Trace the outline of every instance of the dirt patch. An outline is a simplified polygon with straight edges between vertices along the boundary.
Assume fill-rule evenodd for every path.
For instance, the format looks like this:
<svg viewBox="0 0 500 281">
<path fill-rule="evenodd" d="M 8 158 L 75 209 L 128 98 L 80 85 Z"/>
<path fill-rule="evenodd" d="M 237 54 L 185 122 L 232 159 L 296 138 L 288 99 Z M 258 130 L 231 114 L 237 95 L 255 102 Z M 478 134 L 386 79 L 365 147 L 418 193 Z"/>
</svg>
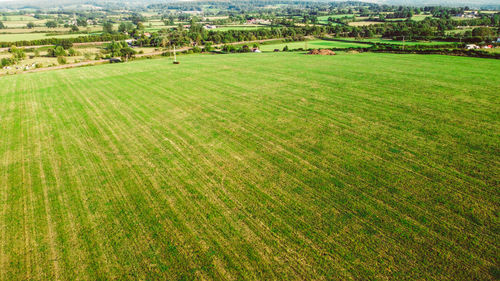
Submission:
<svg viewBox="0 0 500 281">
<path fill-rule="evenodd" d="M 325 49 L 315 49 L 308 52 L 309 55 L 336 55 L 336 53 L 331 50 Z"/>
</svg>

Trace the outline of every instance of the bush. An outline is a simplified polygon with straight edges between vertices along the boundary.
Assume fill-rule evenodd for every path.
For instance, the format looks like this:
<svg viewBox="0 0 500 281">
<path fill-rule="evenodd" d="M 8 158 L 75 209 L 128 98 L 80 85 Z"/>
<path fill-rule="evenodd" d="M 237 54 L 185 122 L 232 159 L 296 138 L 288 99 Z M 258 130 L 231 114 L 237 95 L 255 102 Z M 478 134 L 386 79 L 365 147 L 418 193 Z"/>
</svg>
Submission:
<svg viewBox="0 0 500 281">
<path fill-rule="evenodd" d="M 18 61 L 23 59 L 27 56 L 26 55 L 23 49 L 19 48 L 15 47 L 17 46 L 12 46 L 9 51 L 12 54 L 13 60 Z"/>
<path fill-rule="evenodd" d="M 47 56 L 51 57 L 55 57 L 66 56 L 67 54 L 63 47 L 61 46 L 57 46 L 54 48 L 49 48 L 47 51 Z"/>
<path fill-rule="evenodd" d="M 63 65 L 67 63 L 66 58 L 62 56 L 58 56 L 60 57 L 57 57 L 57 60 L 60 65 Z"/>
<path fill-rule="evenodd" d="M 210 52 L 214 50 L 213 46 L 212 45 L 210 42 L 206 42 L 208 43 L 205 43 L 204 50 L 206 52 Z"/>
<path fill-rule="evenodd" d="M 9 66 L 15 63 L 14 62 L 12 59 L 8 58 L 2 58 L 0 62 L 1 63 L 1 67 Z"/>
<path fill-rule="evenodd" d="M 78 53 L 74 48 L 70 48 L 68 51 L 68 55 L 71 56 L 77 56 L 78 54 Z"/>
</svg>

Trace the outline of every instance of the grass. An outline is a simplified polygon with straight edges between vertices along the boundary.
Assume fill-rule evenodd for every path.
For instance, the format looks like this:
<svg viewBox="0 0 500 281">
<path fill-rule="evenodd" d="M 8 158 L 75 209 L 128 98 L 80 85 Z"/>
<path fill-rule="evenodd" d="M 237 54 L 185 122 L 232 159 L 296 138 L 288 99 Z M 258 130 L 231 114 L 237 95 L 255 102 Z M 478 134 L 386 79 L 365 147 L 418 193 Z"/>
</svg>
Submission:
<svg viewBox="0 0 500 281">
<path fill-rule="evenodd" d="M 383 24 L 383 22 L 369 21 L 357 21 L 355 22 L 349 22 L 348 25 L 353 26 L 366 26 L 379 24 Z"/>
<path fill-rule="evenodd" d="M 34 21 L 8 21 L 4 22 L 4 26 L 5 26 L 8 28 L 26 28 L 28 23 L 31 22 L 35 24 L 35 26 L 44 26 L 46 22 L 46 20 L 38 20 Z M 4 30 L 0 30 L 2 32 L 6 31 Z"/>
<path fill-rule="evenodd" d="M 493 53 L 500 53 L 500 47 L 496 47 L 498 48 L 487 49 L 483 49 L 483 50 Z"/>
<path fill-rule="evenodd" d="M 418 15 L 411 16 L 413 17 L 411 19 L 414 21 L 422 21 L 429 17 L 432 17 L 432 15 L 420 14 Z"/>
<path fill-rule="evenodd" d="M 307 48 L 309 49 L 316 48 L 314 49 L 323 48 L 348 48 L 365 47 L 365 48 L 370 46 L 370 44 L 365 44 L 345 42 L 334 41 L 322 40 L 313 40 L 309 41 L 286 42 L 266 45 L 259 46 L 262 51 L 272 51 L 276 49 L 282 50 L 286 45 L 290 49 L 306 48 L 306 42 L 307 42 Z"/>
<path fill-rule="evenodd" d="M 498 270 L 498 233 L 499 109 L 500 61 L 446 56 L 400 55 L 366 53 L 326 57 L 287 53 L 180 56 L 181 65 L 173 65 L 168 58 L 4 77 L 0 79 L 0 280 L 113 280 L 329 280 L 333 279 L 382 280 L 494 280 Z"/>
<path fill-rule="evenodd" d="M 72 38 L 81 36 L 85 36 L 85 34 L 73 34 L 55 35 L 47 36 L 47 33 L 22 33 L 18 34 L 0 34 L 0 42 L 11 42 L 27 40 L 27 41 L 34 40 L 53 38 Z"/>
<path fill-rule="evenodd" d="M 7 21 L 5 22 L 12 21 L 23 21 L 27 22 L 31 21 L 36 22 L 34 21 L 39 21 L 39 19 L 32 17 L 34 16 L 22 15 L 18 15 L 16 16 L 0 16 L 0 20 L 3 21 Z"/>
<path fill-rule="evenodd" d="M 218 31 L 239 30 L 255 30 L 265 28 L 270 28 L 270 26 L 262 25 L 235 25 L 233 26 L 217 26 L 215 30 Z"/>
<path fill-rule="evenodd" d="M 336 40 L 357 41 L 361 41 L 369 43 L 380 43 L 391 44 L 402 45 L 403 41 L 392 40 L 388 39 L 376 38 L 358 38 L 360 39 L 352 38 L 336 38 Z M 405 41 L 404 44 L 407 45 L 442 45 L 453 44 L 453 42 L 435 41 Z"/>
</svg>

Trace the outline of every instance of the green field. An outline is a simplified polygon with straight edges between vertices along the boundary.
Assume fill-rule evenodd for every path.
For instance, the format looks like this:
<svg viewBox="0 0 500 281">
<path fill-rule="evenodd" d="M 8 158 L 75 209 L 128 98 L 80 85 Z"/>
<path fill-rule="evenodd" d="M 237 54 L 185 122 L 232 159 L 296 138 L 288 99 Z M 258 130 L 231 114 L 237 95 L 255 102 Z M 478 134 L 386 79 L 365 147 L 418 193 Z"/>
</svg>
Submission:
<svg viewBox="0 0 500 281">
<path fill-rule="evenodd" d="M 312 56 L 295 53 L 180 56 L 181 65 L 173 65 L 168 58 L 4 77 L 0 80 L 0 280 L 378 280 L 493 280 L 498 277 L 499 237 L 498 221 L 499 205 L 500 60 L 440 56 L 375 54 L 371 53 L 331 56 Z"/>
<path fill-rule="evenodd" d="M 355 41 L 361 41 L 369 43 L 378 43 L 391 44 L 402 45 L 403 43 L 406 45 L 444 45 L 453 44 L 453 42 L 435 41 L 404 41 L 406 42 L 400 41 L 387 39 L 377 38 L 370 38 L 366 39 L 358 38 L 335 38 L 336 40 Z"/>
<path fill-rule="evenodd" d="M 366 48 L 371 46 L 370 44 L 366 44 L 345 42 L 324 40 L 311 40 L 309 41 L 286 42 L 259 46 L 262 51 L 273 51 L 274 49 L 278 49 L 281 51 L 286 45 L 290 49 L 297 49 L 301 48 L 306 49 L 306 42 L 307 42 L 307 49 L 331 48 L 353 48 L 362 47 Z"/>
<path fill-rule="evenodd" d="M 24 15 L 17 15 L 15 16 L 0 16 L 0 21 L 27 21 L 25 22 L 34 21 L 39 21 L 39 19 L 32 17 L 34 16 Z"/>
<path fill-rule="evenodd" d="M 217 26 L 215 30 L 218 31 L 239 30 L 255 30 L 263 28 L 270 28 L 270 26 L 260 25 L 236 25 L 234 26 Z"/>
<path fill-rule="evenodd" d="M 53 35 L 47 36 L 47 33 L 20 33 L 18 34 L 0 34 L 0 42 L 11 42 L 27 40 L 27 41 L 34 40 L 53 38 L 72 38 L 81 36 L 85 36 L 85 34 L 71 34 L 57 35 Z"/>
<path fill-rule="evenodd" d="M 415 21 L 421 21 L 426 20 L 424 19 L 431 17 L 432 19 L 432 15 L 420 14 L 418 15 L 411 16 L 413 17 L 411 19 Z"/>
</svg>

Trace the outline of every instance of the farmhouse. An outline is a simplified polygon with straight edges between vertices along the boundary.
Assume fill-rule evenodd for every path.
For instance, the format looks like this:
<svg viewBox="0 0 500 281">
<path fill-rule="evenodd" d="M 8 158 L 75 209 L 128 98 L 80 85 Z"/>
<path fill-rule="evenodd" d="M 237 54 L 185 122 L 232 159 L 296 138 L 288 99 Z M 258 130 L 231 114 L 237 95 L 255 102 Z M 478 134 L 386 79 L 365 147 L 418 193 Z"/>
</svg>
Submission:
<svg viewBox="0 0 500 281">
<path fill-rule="evenodd" d="M 468 44 L 467 46 L 466 44 L 466 48 L 467 50 L 476 49 L 480 49 L 480 47 L 474 44 Z"/>
<path fill-rule="evenodd" d="M 464 14 L 459 14 L 455 15 L 456 17 L 465 18 L 476 18 L 477 14 L 478 16 L 478 11 L 469 11 L 467 12 L 462 13 Z"/>
</svg>

